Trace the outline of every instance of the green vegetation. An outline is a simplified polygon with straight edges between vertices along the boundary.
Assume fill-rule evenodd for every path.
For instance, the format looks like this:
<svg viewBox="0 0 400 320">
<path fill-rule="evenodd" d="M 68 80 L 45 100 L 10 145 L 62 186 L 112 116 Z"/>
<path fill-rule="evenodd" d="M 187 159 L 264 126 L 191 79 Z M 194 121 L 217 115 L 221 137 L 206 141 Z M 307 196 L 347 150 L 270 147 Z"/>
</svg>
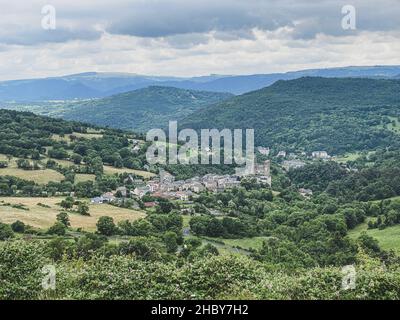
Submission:
<svg viewBox="0 0 400 320">
<path fill-rule="evenodd" d="M 255 178 L 242 178 L 240 186 L 215 193 L 204 191 L 185 200 L 167 200 L 149 194 L 138 200 L 131 196 L 131 191 L 145 184 L 142 177 L 150 179 L 159 167 L 146 165 L 145 153 L 148 146 L 141 137 L 125 131 L 90 127 L 84 124 L 44 118 L 27 113 L 0 110 L 0 299 L 276 299 L 400 299 L 399 227 L 400 223 L 400 159 L 399 136 L 390 128 L 391 117 L 396 117 L 397 82 L 353 79 L 300 79 L 236 98 L 225 103 L 232 109 L 233 124 L 256 125 L 265 128 L 264 116 L 274 116 L 270 132 L 261 130 L 261 134 L 271 133 L 273 146 L 301 151 L 323 148 L 331 152 L 350 152 L 342 161 L 308 161 L 304 167 L 287 172 L 272 158 L 272 188 L 257 182 Z M 180 179 L 213 172 L 222 173 L 232 172 L 233 166 L 176 166 L 164 167 Z M 57 268 L 57 288 L 53 291 L 42 291 L 40 269 L 49 263 Z M 342 290 L 342 266 L 354 265 L 357 271 L 357 285 L 355 290 Z M 242 119 L 243 112 L 236 115 L 237 102 L 244 103 L 245 96 L 257 111 Z M 112 191 L 117 199 L 110 204 L 94 204 L 104 198 L 88 199 Z M 43 174 L 51 180 L 39 182 L 28 177 L 35 173 Z M 313 194 L 306 198 L 299 193 L 299 188 L 312 188 Z M 216 121 L 226 116 L 226 110 L 220 105 L 222 111 L 215 115 Z M 3 170 L 15 170 L 25 175 L 2 174 Z M 48 170 L 58 174 L 60 179 L 48 176 Z M 133 151 L 134 139 L 141 149 Z M 296 100 L 300 108 L 293 109 Z"/>
<path fill-rule="evenodd" d="M 257 262 L 245 257 L 225 256 L 216 256 L 209 252 L 205 256 L 201 256 L 203 250 L 194 242 L 189 246 L 198 253 L 197 257 L 192 256 L 193 262 L 189 264 L 178 264 L 168 261 L 167 255 L 151 242 L 144 242 L 139 239 L 117 247 L 108 245 L 101 237 L 88 235 L 73 243 L 57 238 L 48 243 L 38 242 L 11 241 L 0 244 L 0 272 L 1 278 L 0 299 L 182 299 L 321 299 L 400 299 L 400 282 L 398 265 L 389 262 L 384 268 L 377 259 L 369 257 L 361 251 L 357 256 L 357 284 L 355 290 L 342 290 L 342 268 L 313 268 L 291 273 Z M 41 285 L 43 265 L 54 264 L 58 272 L 56 290 L 43 290 Z M 60 259 L 60 252 L 72 257 L 68 259 Z"/>
<path fill-rule="evenodd" d="M 369 236 L 370 236 L 377 240 L 381 248 L 385 250 L 392 250 L 399 254 L 400 254 L 400 225 L 389 227 L 382 230 L 378 229 L 368 229 L 367 223 L 364 223 L 349 232 L 349 236 L 354 239 L 358 238 L 364 232 Z"/>
<path fill-rule="evenodd" d="M 139 132 L 145 132 L 150 129 L 155 128 L 164 128 L 168 127 L 168 121 L 176 120 L 178 121 L 208 105 L 219 102 L 233 96 L 227 93 L 219 93 L 179 89 L 168 87 L 151 87 L 124 93 L 101 99 L 97 99 L 86 102 L 76 103 L 65 107 L 58 115 L 67 120 L 79 120 L 98 125 L 122 129 L 133 129 Z"/>
<path fill-rule="evenodd" d="M 183 128 L 192 128 L 196 129 L 207 128 L 254 128 L 256 144 L 269 146 L 276 150 L 298 151 L 303 150 L 308 151 L 325 150 L 332 154 L 342 154 L 355 151 L 370 150 L 380 147 L 398 145 L 398 135 L 394 133 L 392 129 L 393 117 L 399 118 L 400 81 L 390 80 L 321 78 L 302 78 L 297 80 L 287 81 L 279 81 L 270 87 L 239 96 L 201 110 L 187 117 L 181 124 Z"/>
</svg>

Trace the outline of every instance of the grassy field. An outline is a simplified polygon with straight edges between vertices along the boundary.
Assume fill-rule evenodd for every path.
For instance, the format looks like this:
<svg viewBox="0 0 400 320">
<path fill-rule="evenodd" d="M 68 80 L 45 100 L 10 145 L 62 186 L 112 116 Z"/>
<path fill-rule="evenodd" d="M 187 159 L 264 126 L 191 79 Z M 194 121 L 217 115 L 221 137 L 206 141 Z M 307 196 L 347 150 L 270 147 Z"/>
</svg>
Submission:
<svg viewBox="0 0 400 320">
<path fill-rule="evenodd" d="M 67 168 L 74 165 L 75 164 L 71 161 L 67 160 L 56 159 L 50 158 L 48 158 L 43 161 L 51 160 L 55 161 L 55 162 L 63 167 Z"/>
<path fill-rule="evenodd" d="M 358 226 L 354 229 L 349 232 L 349 237 L 355 239 L 361 235 L 361 233 L 365 231 L 368 235 L 378 240 L 379 243 L 382 249 L 387 250 L 393 250 L 400 254 L 400 225 L 395 226 L 386 228 L 382 230 L 376 229 L 372 229 L 368 230 L 367 223 L 365 223 Z"/>
<path fill-rule="evenodd" d="M 108 175 L 112 175 L 116 173 L 119 174 L 126 173 L 124 172 L 134 174 L 140 176 L 144 178 L 150 178 L 154 176 L 155 176 L 155 174 L 150 172 L 138 170 L 123 168 L 117 168 L 105 165 L 104 168 L 104 173 Z"/>
<path fill-rule="evenodd" d="M 222 241 L 226 244 L 232 247 L 239 247 L 245 249 L 249 249 L 251 248 L 256 249 L 260 249 L 262 246 L 264 240 L 266 240 L 266 237 L 256 237 L 252 238 L 234 239 L 223 239 Z"/>
<path fill-rule="evenodd" d="M 63 180 L 64 176 L 60 173 L 56 171 L 50 169 L 40 170 L 25 170 L 9 167 L 11 168 L 4 168 L 0 169 L 0 175 L 4 176 L 7 175 L 27 180 L 32 181 L 39 184 L 46 184 L 51 181 L 55 182 L 59 182 Z"/>
<path fill-rule="evenodd" d="M 336 161 L 340 163 L 345 163 L 350 161 L 354 161 L 358 159 L 360 156 L 360 154 L 358 153 L 348 153 L 343 156 L 339 157 L 336 158 Z"/>
<path fill-rule="evenodd" d="M 10 160 L 8 160 L 6 155 L 0 153 L 0 161 L 6 161 L 9 163 L 9 167 L 7 168 L 0 169 L 0 175 L 8 175 L 35 182 L 41 184 L 45 184 L 51 181 L 59 182 L 64 179 L 63 175 L 53 170 L 49 169 L 44 170 L 28 171 L 17 168 L 16 162 L 17 158 L 13 158 Z M 117 168 L 110 166 L 104 165 L 104 173 L 107 175 L 120 174 L 125 173 L 130 173 L 148 179 L 155 176 L 155 174 L 150 172 L 125 168 Z M 49 160 L 54 160 L 55 162 L 63 167 L 67 168 L 75 164 L 71 161 L 67 160 L 63 160 L 53 159 L 49 157 L 42 159 L 43 164 Z M 94 175 L 82 174 L 76 174 L 76 182 L 87 181 L 94 181 L 95 177 Z"/>
<path fill-rule="evenodd" d="M 0 197 L 0 221 L 9 224 L 19 220 L 34 227 L 44 229 L 50 227 L 56 220 L 56 216 L 62 209 L 58 204 L 64 199 L 58 197 L 44 198 L 24 198 L 14 197 L 10 198 L 6 197 Z M 80 215 L 76 213 L 69 213 L 72 228 L 81 228 L 87 231 L 95 231 L 97 220 L 102 216 L 109 216 L 113 218 L 116 223 L 123 220 L 128 220 L 133 221 L 145 217 L 145 213 L 142 211 L 125 209 L 105 204 L 99 205 L 89 204 L 90 217 Z M 10 206 L 4 206 L 4 204 L 21 204 L 30 210 L 25 210 L 14 208 Z M 37 205 L 41 203 L 47 205 L 49 208 Z"/>
<path fill-rule="evenodd" d="M 93 181 L 94 183 L 96 176 L 93 174 L 76 174 L 75 177 L 75 183 L 83 182 L 88 181 Z"/>
<path fill-rule="evenodd" d="M 7 156 L 3 154 L 0 154 L 0 161 L 8 161 Z"/>
<path fill-rule="evenodd" d="M 260 237 L 237 239 L 227 239 L 204 237 L 197 237 L 193 235 L 190 235 L 189 238 L 197 238 L 202 240 L 203 244 L 211 244 L 217 248 L 222 255 L 228 255 L 232 254 L 237 255 L 249 255 L 250 253 L 249 249 L 260 249 L 264 240 L 267 238 L 265 237 Z"/>
<path fill-rule="evenodd" d="M 99 133 L 80 133 L 74 132 L 72 135 L 78 138 L 91 139 L 98 139 L 103 137 L 103 134 Z M 51 138 L 56 141 L 64 141 L 68 143 L 71 142 L 70 138 L 71 134 L 69 134 L 62 136 L 55 134 L 51 136 Z"/>
</svg>

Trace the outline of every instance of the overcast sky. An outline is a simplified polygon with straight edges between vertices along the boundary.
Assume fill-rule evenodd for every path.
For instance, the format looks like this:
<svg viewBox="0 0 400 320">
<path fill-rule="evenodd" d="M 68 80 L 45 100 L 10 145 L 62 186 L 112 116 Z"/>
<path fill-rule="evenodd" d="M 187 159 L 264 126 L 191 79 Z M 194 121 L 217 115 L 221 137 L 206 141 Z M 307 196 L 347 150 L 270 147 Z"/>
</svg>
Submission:
<svg viewBox="0 0 400 320">
<path fill-rule="evenodd" d="M 106 72 L 129 72 L 138 74 L 188 76 L 214 74 L 246 74 L 278 72 L 312 68 L 358 65 L 400 65 L 400 0 L 318 0 L 130 0 L 78 0 L 0 0 L 0 80 L 43 77 L 91 71 Z M 42 28 L 42 7 L 48 4 L 53 5 L 56 10 L 56 30 L 46 30 Z M 356 8 L 356 30 L 343 30 L 342 25 L 342 7 L 349 4 Z"/>
</svg>

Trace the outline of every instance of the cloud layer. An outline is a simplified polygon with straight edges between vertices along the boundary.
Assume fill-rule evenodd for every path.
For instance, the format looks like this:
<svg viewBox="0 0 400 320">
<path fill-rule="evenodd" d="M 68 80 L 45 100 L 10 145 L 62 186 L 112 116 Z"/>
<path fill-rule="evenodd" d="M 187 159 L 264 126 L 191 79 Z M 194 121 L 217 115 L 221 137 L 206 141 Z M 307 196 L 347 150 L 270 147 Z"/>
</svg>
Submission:
<svg viewBox="0 0 400 320">
<path fill-rule="evenodd" d="M 51 4 L 55 7 L 57 15 L 57 30 L 44 30 L 41 26 L 42 15 L 40 9 L 50 1 L 34 0 L 29 1 L 17 0 L 12 1 L 0 0 L 2 10 L 0 22 L 0 76 L 2 80 L 14 78 L 37 77 L 92 70 L 97 71 L 118 71 L 162 75 L 179 75 L 184 76 L 214 73 L 232 74 L 283 71 L 305 68 L 339 66 L 354 64 L 400 64 L 398 56 L 400 39 L 400 0 L 387 0 L 375 1 L 353 0 L 351 4 L 356 8 L 357 30 L 342 30 L 341 23 L 343 16 L 341 9 L 349 1 L 325 0 L 320 1 L 302 0 L 204 0 L 200 1 L 184 0 L 115 0 L 111 2 L 103 0 L 82 0 L 78 2 L 62 0 L 53 0 Z"/>
</svg>

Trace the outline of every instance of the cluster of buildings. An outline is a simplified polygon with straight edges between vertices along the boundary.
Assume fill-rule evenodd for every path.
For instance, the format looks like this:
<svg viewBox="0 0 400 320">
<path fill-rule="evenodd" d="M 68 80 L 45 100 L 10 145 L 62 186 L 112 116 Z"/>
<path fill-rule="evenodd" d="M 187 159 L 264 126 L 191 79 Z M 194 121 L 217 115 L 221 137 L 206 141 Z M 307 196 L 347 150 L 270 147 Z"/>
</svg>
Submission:
<svg viewBox="0 0 400 320">
<path fill-rule="evenodd" d="M 140 199 L 147 195 L 172 200 L 176 200 L 189 201 L 191 198 L 204 191 L 215 192 L 220 192 L 240 186 L 243 176 L 231 175 L 224 175 L 208 174 L 201 177 L 194 177 L 190 179 L 177 181 L 173 175 L 164 170 L 160 170 L 159 175 L 147 181 L 129 176 L 124 180 L 124 184 L 128 186 L 133 186 L 128 190 L 124 185 L 113 192 L 107 192 L 100 196 L 92 199 L 92 203 L 98 204 L 107 203 L 114 203 L 118 201 L 122 198 L 136 198 Z M 306 165 L 306 161 L 300 160 L 306 158 L 316 160 L 328 160 L 333 158 L 325 151 L 315 151 L 309 156 L 303 151 L 300 158 L 295 154 L 280 150 L 276 156 L 283 159 L 282 166 L 284 170 L 288 171 L 300 168 Z M 257 182 L 271 186 L 272 184 L 270 159 L 254 165 L 254 172 L 245 176 L 255 178 Z M 299 189 L 299 192 L 303 197 L 308 198 L 312 196 L 312 190 L 306 189 Z M 262 147 L 257 148 L 259 153 L 265 156 L 269 156 L 271 152 L 270 148 Z M 139 141 L 135 140 L 133 145 L 137 153 L 140 149 Z M 150 206 L 155 204 L 149 203 L 145 203 Z"/>
<path fill-rule="evenodd" d="M 297 159 L 292 159 L 294 160 L 287 160 L 283 161 L 282 166 L 286 171 L 292 170 L 293 169 L 297 169 L 302 167 L 306 165 L 306 163 L 302 161 Z"/>
<path fill-rule="evenodd" d="M 194 195 L 206 190 L 213 192 L 219 192 L 228 189 L 240 186 L 240 182 L 239 177 L 227 175 L 218 175 L 208 174 L 202 177 L 196 177 L 189 179 L 176 181 L 172 175 L 164 173 L 160 173 L 160 176 L 149 181 L 145 184 L 141 186 L 137 186 L 132 192 L 134 196 L 141 198 L 146 194 L 150 194 L 155 197 L 164 198 L 172 200 L 175 199 L 187 201 Z"/>
<path fill-rule="evenodd" d="M 328 153 L 327 151 L 313 151 L 308 157 L 308 158 L 325 160 L 333 159 L 332 158 Z M 288 153 L 284 150 L 280 150 L 275 156 L 277 158 L 287 158 L 290 160 L 297 159 L 297 155 L 293 153 Z M 271 154 L 271 149 L 268 147 L 259 146 L 258 148 L 257 146 L 257 150 L 261 155 L 268 156 Z M 299 156 L 307 158 L 307 153 L 305 152 L 301 152 Z M 295 163 L 292 164 L 295 165 Z"/>
<path fill-rule="evenodd" d="M 187 200 L 194 195 L 204 191 L 216 192 L 220 192 L 240 186 L 241 177 L 234 175 L 224 175 L 208 174 L 201 177 L 194 177 L 190 179 L 176 181 L 174 176 L 163 170 L 161 170 L 159 176 L 152 179 L 142 186 L 138 186 L 132 191 L 134 196 L 141 198 L 147 194 L 157 197 L 171 199 Z M 254 176 L 257 180 L 257 182 L 271 185 L 270 163 L 269 159 L 261 164 L 256 164 L 255 167 Z"/>
<path fill-rule="evenodd" d="M 142 198 L 146 195 L 173 200 L 179 200 L 188 201 L 190 198 L 203 191 L 220 192 L 240 186 L 242 177 L 235 175 L 224 175 L 208 174 L 201 177 L 194 177 L 190 179 L 176 181 L 174 176 L 161 169 L 159 175 L 146 182 L 142 180 L 136 179 L 130 176 L 124 180 L 126 184 L 134 185 L 134 189 L 128 191 L 127 187 L 119 187 L 114 193 L 108 192 L 99 197 L 93 198 L 91 202 L 97 204 L 114 202 L 119 198 L 124 198 L 129 196 L 133 198 Z M 255 178 L 260 183 L 271 185 L 270 161 L 268 160 L 260 164 L 255 165 L 254 172 L 251 176 Z"/>
</svg>

